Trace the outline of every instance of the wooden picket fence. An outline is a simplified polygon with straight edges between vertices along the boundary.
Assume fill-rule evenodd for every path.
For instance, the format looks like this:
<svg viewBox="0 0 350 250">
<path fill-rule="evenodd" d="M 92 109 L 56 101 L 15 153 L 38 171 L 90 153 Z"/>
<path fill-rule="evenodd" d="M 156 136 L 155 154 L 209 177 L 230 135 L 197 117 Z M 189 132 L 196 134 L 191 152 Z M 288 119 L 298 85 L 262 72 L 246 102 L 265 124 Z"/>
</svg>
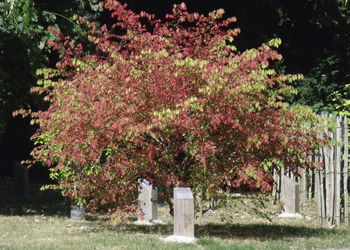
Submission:
<svg viewBox="0 0 350 250">
<path fill-rule="evenodd" d="M 335 128 L 325 131 L 330 138 L 334 142 L 332 146 L 320 148 L 318 153 L 316 156 L 316 160 L 323 163 L 323 168 L 315 171 L 315 196 L 317 207 L 317 211 L 320 223 L 323 224 L 339 225 L 342 223 L 348 224 L 349 220 L 348 213 L 349 198 L 348 193 L 348 128 L 346 117 L 336 116 L 325 114 L 321 114 L 325 118 L 329 118 L 325 122 L 335 123 Z"/>
<path fill-rule="evenodd" d="M 319 148 L 315 155 L 313 160 L 323 163 L 323 168 L 316 170 L 308 170 L 302 169 L 300 172 L 301 177 L 297 177 L 289 176 L 299 183 L 300 196 L 300 205 L 311 199 L 316 199 L 318 220 L 320 224 L 337 225 L 349 223 L 349 205 L 348 182 L 349 169 L 348 164 L 348 122 L 346 117 L 327 114 L 323 113 L 321 116 L 325 119 L 326 124 L 328 128 L 326 131 L 320 131 L 320 135 L 326 133 L 333 143 L 329 146 Z M 273 195 L 277 199 L 279 198 L 280 182 L 280 173 L 274 175 L 276 184 Z"/>
</svg>

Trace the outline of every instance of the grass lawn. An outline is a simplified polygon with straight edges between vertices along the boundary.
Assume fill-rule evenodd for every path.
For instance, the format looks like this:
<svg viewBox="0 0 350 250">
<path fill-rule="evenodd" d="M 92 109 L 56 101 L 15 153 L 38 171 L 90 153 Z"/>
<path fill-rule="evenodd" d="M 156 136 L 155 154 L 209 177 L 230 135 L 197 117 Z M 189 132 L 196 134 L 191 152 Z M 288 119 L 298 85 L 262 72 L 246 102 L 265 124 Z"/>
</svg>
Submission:
<svg viewBox="0 0 350 250">
<path fill-rule="evenodd" d="M 12 201 L 10 193 L 0 192 L 0 249 L 300 249 L 343 248 L 350 247 L 350 227 L 333 228 L 321 227 L 317 225 L 312 202 L 306 205 L 300 211 L 307 216 L 302 219 L 283 219 L 277 217 L 278 210 L 269 199 L 258 199 L 251 196 L 238 196 L 228 201 L 225 206 L 213 211 L 209 210 L 203 217 L 196 219 L 195 234 L 198 241 L 194 244 L 184 244 L 163 242 L 162 239 L 172 234 L 171 218 L 168 214 L 168 209 L 166 205 L 159 209 L 160 217 L 167 225 L 145 226 L 137 226 L 129 222 L 121 222 L 112 216 L 87 214 L 87 221 L 74 221 L 67 219 L 64 201 L 54 191 L 38 191 L 36 186 L 32 194 L 32 200 L 27 202 Z M 7 190 L 1 186 L 2 191 Z"/>
</svg>

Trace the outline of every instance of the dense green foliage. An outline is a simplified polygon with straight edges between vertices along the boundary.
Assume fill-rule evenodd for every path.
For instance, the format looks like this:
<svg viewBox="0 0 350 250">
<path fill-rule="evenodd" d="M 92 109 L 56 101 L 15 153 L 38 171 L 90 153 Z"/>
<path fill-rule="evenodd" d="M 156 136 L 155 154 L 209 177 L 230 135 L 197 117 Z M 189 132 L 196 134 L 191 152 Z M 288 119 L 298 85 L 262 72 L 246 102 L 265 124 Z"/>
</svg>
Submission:
<svg viewBox="0 0 350 250">
<path fill-rule="evenodd" d="M 41 106 L 38 99 L 29 94 L 30 87 L 34 86 L 37 79 L 35 72 L 38 68 L 46 67 L 55 64 L 57 60 L 57 54 L 52 54 L 46 42 L 56 38 L 47 30 L 48 25 L 64 30 L 68 34 L 77 39 L 83 35 L 83 30 L 72 19 L 73 14 L 79 14 L 94 19 L 98 17 L 100 9 L 94 0 L 68 1 L 64 4 L 47 1 L 19 0 L 5 0 L 0 2 L 0 137 L 4 130 L 8 116 L 16 109 L 30 106 L 33 108 Z"/>
<path fill-rule="evenodd" d="M 297 55 L 302 67 L 296 67 L 297 71 L 305 74 L 305 79 L 296 85 L 299 91 L 299 95 L 293 101 L 311 106 L 317 111 L 325 110 L 331 112 L 335 110 L 336 103 L 333 97 L 333 92 L 344 92 L 347 84 L 350 82 L 350 38 L 349 34 L 350 26 L 350 8 L 341 1 L 299 1 L 298 7 L 293 10 L 288 9 L 285 7 L 282 12 L 287 13 L 285 23 L 280 27 L 294 27 L 295 32 L 292 32 L 283 40 L 290 44 L 289 48 L 294 50 L 289 52 Z M 298 12 L 303 19 L 292 18 L 292 15 L 296 16 Z M 308 65 L 301 62 L 305 57 L 308 62 Z M 292 44 L 298 43 L 297 48 Z M 299 42 L 294 41 L 299 38 Z"/>
</svg>

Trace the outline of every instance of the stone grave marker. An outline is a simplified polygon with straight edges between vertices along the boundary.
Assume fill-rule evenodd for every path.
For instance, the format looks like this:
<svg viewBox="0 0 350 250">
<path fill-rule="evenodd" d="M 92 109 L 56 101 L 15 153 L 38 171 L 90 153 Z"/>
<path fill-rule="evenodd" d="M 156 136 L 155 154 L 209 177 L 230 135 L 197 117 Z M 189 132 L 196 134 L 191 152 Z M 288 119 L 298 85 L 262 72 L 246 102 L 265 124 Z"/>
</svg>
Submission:
<svg viewBox="0 0 350 250">
<path fill-rule="evenodd" d="M 18 162 L 14 162 L 13 169 L 13 178 L 14 192 L 16 197 L 20 199 L 26 199 L 26 200 L 30 199 L 30 193 L 29 174 L 29 169 Z"/>
<path fill-rule="evenodd" d="M 148 180 L 144 179 L 139 179 L 139 183 L 140 183 L 138 191 L 139 191 L 139 197 L 138 195 L 139 205 L 139 216 L 138 221 L 135 222 L 135 224 L 153 225 L 154 224 L 163 224 L 162 220 L 158 220 L 158 195 L 157 188 L 151 183 Z"/>
<path fill-rule="evenodd" d="M 70 219 L 75 220 L 85 220 L 85 209 L 83 204 L 81 203 L 78 205 L 71 205 L 70 208 Z"/>
<path fill-rule="evenodd" d="M 194 203 L 193 196 L 192 192 L 190 188 L 174 188 L 174 235 L 170 236 L 165 239 L 167 241 L 171 241 L 188 243 L 192 243 L 196 241 L 194 237 Z"/>
<path fill-rule="evenodd" d="M 301 217 L 303 216 L 299 214 L 299 184 L 287 176 L 283 175 L 282 174 L 281 185 L 281 199 L 283 207 L 282 213 L 278 216 L 283 217 Z"/>
</svg>

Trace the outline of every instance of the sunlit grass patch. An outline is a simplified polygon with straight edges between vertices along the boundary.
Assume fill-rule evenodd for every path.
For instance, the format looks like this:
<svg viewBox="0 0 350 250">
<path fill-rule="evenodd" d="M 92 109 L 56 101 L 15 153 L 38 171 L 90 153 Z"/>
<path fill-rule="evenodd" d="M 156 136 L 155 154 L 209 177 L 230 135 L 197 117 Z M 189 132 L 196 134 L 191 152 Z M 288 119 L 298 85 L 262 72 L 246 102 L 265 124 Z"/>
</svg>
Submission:
<svg viewBox="0 0 350 250">
<path fill-rule="evenodd" d="M 68 219 L 64 200 L 51 191 L 39 192 L 34 191 L 32 201 L 1 201 L 4 206 L 0 207 L 0 249 L 167 249 L 279 249 L 308 249 L 345 248 L 350 246 L 350 231 L 349 227 L 331 228 L 317 226 L 313 203 L 302 207 L 302 214 L 307 214 L 307 217 L 300 219 L 292 219 L 278 218 L 278 209 L 273 204 L 271 200 L 248 195 L 234 198 L 216 209 L 207 211 L 202 218 L 196 217 L 195 234 L 198 241 L 194 244 L 182 244 L 165 242 L 161 239 L 173 234 L 172 220 L 167 206 L 160 206 L 159 211 L 159 217 L 167 224 L 151 226 L 133 225 L 133 217 L 128 221 L 118 221 L 118 223 L 109 223 L 113 215 L 103 214 L 86 214 L 87 221 L 75 221 Z M 255 213 L 259 210 L 260 214 Z"/>
</svg>

